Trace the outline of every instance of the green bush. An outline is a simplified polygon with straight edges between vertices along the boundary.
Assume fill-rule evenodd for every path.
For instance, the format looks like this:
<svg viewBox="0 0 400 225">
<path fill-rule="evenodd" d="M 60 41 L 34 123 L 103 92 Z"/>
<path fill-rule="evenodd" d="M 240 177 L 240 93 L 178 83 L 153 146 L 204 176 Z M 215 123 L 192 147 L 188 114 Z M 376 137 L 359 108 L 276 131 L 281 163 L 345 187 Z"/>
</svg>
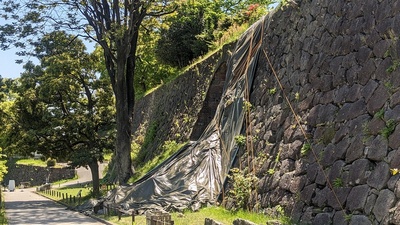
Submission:
<svg viewBox="0 0 400 225">
<path fill-rule="evenodd" d="M 206 38 L 200 34 L 204 29 L 203 23 L 199 22 L 204 20 L 204 6 L 200 5 L 194 5 L 191 7 L 180 7 L 177 12 L 177 17 L 170 17 L 170 26 L 166 29 L 161 29 L 161 36 L 157 43 L 156 54 L 159 60 L 169 65 L 176 66 L 182 68 L 188 65 L 194 59 L 204 54 L 208 51 L 208 46 Z"/>
<path fill-rule="evenodd" d="M 54 167 L 56 164 L 56 159 L 49 158 L 46 162 L 48 168 L 49 167 Z"/>
<path fill-rule="evenodd" d="M 237 168 L 234 168 L 230 170 L 230 175 L 228 175 L 228 178 L 229 176 L 232 187 L 228 194 L 234 201 L 235 206 L 230 210 L 235 211 L 236 211 L 240 209 L 247 209 L 251 208 L 248 203 L 252 193 L 252 191 L 256 189 L 257 181 L 258 183 L 258 178 L 253 174 L 249 173 L 245 174 L 244 171 L 242 171 Z"/>
</svg>

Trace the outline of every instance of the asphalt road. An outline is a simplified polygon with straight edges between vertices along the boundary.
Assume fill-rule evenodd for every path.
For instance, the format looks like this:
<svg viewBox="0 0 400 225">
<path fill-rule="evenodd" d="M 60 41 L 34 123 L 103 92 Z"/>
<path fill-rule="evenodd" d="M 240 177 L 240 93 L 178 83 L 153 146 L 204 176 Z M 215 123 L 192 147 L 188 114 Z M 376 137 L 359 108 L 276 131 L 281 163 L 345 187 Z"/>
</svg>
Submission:
<svg viewBox="0 0 400 225">
<path fill-rule="evenodd" d="M 71 225 L 75 224 L 88 225 L 97 225 L 104 224 L 94 219 L 74 211 L 67 210 L 66 207 L 34 193 L 32 189 L 17 189 L 13 192 L 5 192 L 5 201 L 6 215 L 9 225 L 34 225 L 38 224 L 59 225 Z"/>
<path fill-rule="evenodd" d="M 92 218 L 76 212 L 68 210 L 64 206 L 39 195 L 34 193 L 35 188 L 31 188 L 27 189 L 17 189 L 13 192 L 4 191 L 5 201 L 6 217 L 7 217 L 9 225 L 34 225 L 38 224 L 55 225 L 96 225 L 105 224 Z M 69 183 L 83 183 L 91 180 L 90 171 L 84 168 L 79 168 L 77 171 L 78 175 L 78 179 Z"/>
</svg>

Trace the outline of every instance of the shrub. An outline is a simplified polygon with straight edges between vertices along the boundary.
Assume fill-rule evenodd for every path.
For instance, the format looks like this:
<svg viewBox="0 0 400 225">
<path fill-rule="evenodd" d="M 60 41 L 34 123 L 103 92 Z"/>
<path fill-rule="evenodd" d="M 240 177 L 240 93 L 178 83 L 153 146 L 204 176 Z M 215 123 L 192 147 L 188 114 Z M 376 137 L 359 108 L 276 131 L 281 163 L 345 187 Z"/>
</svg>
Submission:
<svg viewBox="0 0 400 225">
<path fill-rule="evenodd" d="M 48 167 L 54 167 L 56 164 L 56 159 L 49 158 L 49 160 L 48 158 L 46 162 L 47 166 Z"/>
</svg>

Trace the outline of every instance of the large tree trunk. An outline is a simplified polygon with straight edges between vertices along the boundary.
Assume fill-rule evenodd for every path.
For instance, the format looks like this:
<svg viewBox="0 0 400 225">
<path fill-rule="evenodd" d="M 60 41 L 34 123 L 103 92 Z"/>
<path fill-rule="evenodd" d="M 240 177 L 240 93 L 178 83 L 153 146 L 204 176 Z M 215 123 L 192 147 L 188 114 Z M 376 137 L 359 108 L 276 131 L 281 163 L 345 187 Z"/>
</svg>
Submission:
<svg viewBox="0 0 400 225">
<path fill-rule="evenodd" d="M 100 191 L 99 174 L 99 167 L 98 163 L 96 159 L 92 159 L 94 160 L 90 163 L 89 162 L 89 167 L 91 171 L 92 176 L 93 192 L 93 196 L 91 197 L 99 197 L 100 195 Z"/>
<path fill-rule="evenodd" d="M 116 86 L 115 90 L 116 104 L 116 126 L 117 132 L 116 136 L 115 163 L 117 174 L 119 184 L 126 184 L 133 174 L 131 163 L 131 133 L 132 121 L 131 116 L 128 105 L 129 100 L 127 92 L 127 80 L 125 72 L 126 70 L 126 61 L 122 62 L 122 59 L 117 66 Z"/>
</svg>

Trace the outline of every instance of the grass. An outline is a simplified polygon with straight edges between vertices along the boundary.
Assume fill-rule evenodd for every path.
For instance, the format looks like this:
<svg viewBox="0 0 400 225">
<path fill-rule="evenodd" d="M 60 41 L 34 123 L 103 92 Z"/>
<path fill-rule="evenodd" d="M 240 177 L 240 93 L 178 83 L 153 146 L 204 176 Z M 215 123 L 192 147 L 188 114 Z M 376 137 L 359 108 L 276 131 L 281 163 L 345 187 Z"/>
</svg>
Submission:
<svg viewBox="0 0 400 225">
<path fill-rule="evenodd" d="M 47 167 L 47 166 L 46 162 L 39 159 L 20 159 L 16 161 L 16 164 L 23 165 L 34 166 Z"/>
<path fill-rule="evenodd" d="M 21 165 L 34 166 L 43 167 L 47 167 L 47 162 L 40 159 L 36 159 L 30 158 L 28 159 L 18 159 L 16 162 L 17 165 Z M 62 166 L 56 164 L 54 167 L 57 168 L 61 168 Z"/>
<path fill-rule="evenodd" d="M 284 224 L 288 224 L 289 219 L 285 218 L 273 218 L 262 214 L 252 213 L 244 211 L 239 211 L 234 213 L 225 209 L 221 207 L 206 207 L 208 208 L 203 208 L 197 212 L 184 212 L 183 214 L 177 213 L 171 213 L 172 219 L 175 225 L 203 225 L 206 218 L 210 218 L 221 223 L 226 224 L 233 224 L 234 220 L 239 218 L 247 220 L 252 222 L 256 224 L 266 224 L 267 221 L 279 221 Z M 103 216 L 102 218 L 119 225 L 141 225 L 146 224 L 146 219 L 144 215 L 140 215 L 135 217 L 135 221 L 133 224 L 132 221 L 131 216 L 125 216 L 118 220 L 118 216 L 109 216 L 111 217 Z"/>
<path fill-rule="evenodd" d="M 165 142 L 163 146 L 163 150 L 162 152 L 143 164 L 138 166 L 133 177 L 129 180 L 129 184 L 134 182 L 142 177 L 154 168 L 164 161 L 173 154 L 186 144 L 187 143 L 183 143 L 179 144 L 175 142 Z"/>
<path fill-rule="evenodd" d="M 89 187 L 70 187 L 66 188 L 54 189 L 51 190 L 52 192 L 47 191 L 43 192 L 39 192 L 43 195 L 47 197 L 56 201 L 58 201 L 70 206 L 77 206 L 78 204 L 90 199 L 91 195 L 91 188 Z M 75 196 L 76 202 L 70 202 L 70 196 Z M 81 199 L 79 203 L 79 199 L 77 196 L 80 191 L 81 191 Z M 64 200 L 63 197 L 63 193 L 64 195 Z"/>
<path fill-rule="evenodd" d="M 79 179 L 78 178 L 78 177 L 76 174 L 75 177 L 70 179 L 66 179 L 53 182 L 52 181 L 52 185 L 58 185 L 71 181 Z"/>
</svg>

